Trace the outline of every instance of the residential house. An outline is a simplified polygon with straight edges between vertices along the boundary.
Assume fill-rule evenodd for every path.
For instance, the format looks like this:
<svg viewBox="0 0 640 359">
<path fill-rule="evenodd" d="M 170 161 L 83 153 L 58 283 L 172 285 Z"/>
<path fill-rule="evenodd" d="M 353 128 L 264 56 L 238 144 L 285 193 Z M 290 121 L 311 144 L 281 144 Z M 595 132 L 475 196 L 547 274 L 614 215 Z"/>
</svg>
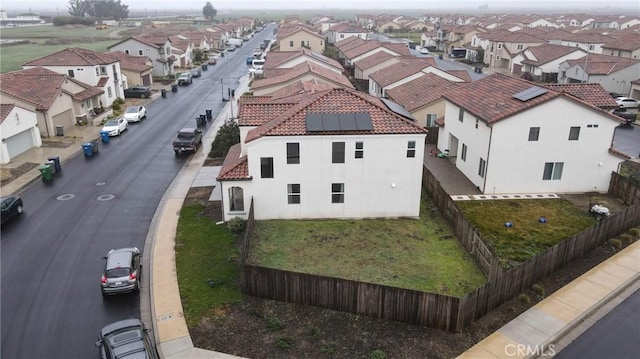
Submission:
<svg viewBox="0 0 640 359">
<path fill-rule="evenodd" d="M 173 56 L 171 51 L 172 47 L 171 42 L 167 36 L 163 35 L 135 35 L 108 47 L 108 51 L 121 51 L 128 55 L 148 57 L 152 61 L 153 67 L 153 76 L 159 77 L 163 77 L 174 74 L 174 64 L 177 59 Z"/>
<path fill-rule="evenodd" d="M 108 53 L 103 53 L 81 48 L 68 48 L 59 51 L 28 62 L 22 65 L 23 69 L 28 69 L 42 67 L 60 74 L 66 75 L 88 85 L 99 88 L 104 91 L 99 100 L 100 104 L 105 107 L 109 107 L 118 98 L 124 98 L 125 81 L 123 79 L 119 58 Z"/>
<path fill-rule="evenodd" d="M 602 50 L 601 54 L 636 59 L 640 59 L 640 32 L 634 32 L 618 31 L 610 35 L 616 39 L 601 46 Z"/>
<path fill-rule="evenodd" d="M 223 221 L 236 217 L 247 218 L 251 204 L 255 219 L 360 218 L 419 217 L 425 130 L 405 117 L 396 113 L 381 100 L 353 90 L 341 88 L 318 92 L 311 92 L 303 96 L 296 94 L 296 101 L 285 106 L 282 99 L 277 99 L 273 109 L 268 99 L 254 98 L 241 99 L 239 112 L 240 142 L 229 150 L 217 179 L 221 183 Z"/>
<path fill-rule="evenodd" d="M 27 69 L 0 74 L 0 104 L 11 104 L 36 114 L 37 128 L 41 137 L 46 138 L 56 136 L 57 127 L 70 128 L 78 123 L 88 121 L 91 112 L 99 112 L 102 108 L 100 102 L 104 91 L 100 88 L 83 83 L 70 76 L 58 73 L 42 67 L 36 67 Z M 28 136 L 23 134 L 20 141 L 26 141 Z M 36 146 L 38 142 L 32 142 L 31 146 Z M 111 112 L 107 111 L 103 115 Z"/>
<path fill-rule="evenodd" d="M 192 47 L 192 51 L 198 50 L 205 54 L 207 54 L 214 46 L 212 39 L 210 39 L 206 31 L 185 31 L 178 35 L 178 36 L 189 40 Z"/>
<path fill-rule="evenodd" d="M 338 59 L 344 62 L 345 57 L 344 53 L 354 48 L 364 44 L 369 40 L 364 40 L 358 37 L 350 37 L 336 43 L 335 46 L 338 52 Z"/>
<path fill-rule="evenodd" d="M 37 119 L 36 112 L 16 105 L 12 103 L 2 103 L 0 106 L 0 132 L 2 135 L 2 141 L 0 141 L 0 164 L 6 164 L 10 162 L 12 158 L 32 148 L 40 147 L 42 144 L 37 124 Z"/>
<path fill-rule="evenodd" d="M 583 58 L 588 53 L 582 49 L 559 45 L 544 44 L 538 46 L 530 47 L 516 55 L 512 60 L 510 71 L 513 75 L 520 76 L 525 73 L 531 75 L 531 79 L 541 82 L 556 82 L 557 78 L 559 65 L 566 60 Z"/>
<path fill-rule="evenodd" d="M 291 68 L 301 63 L 308 62 L 324 67 L 337 73 L 342 74 L 344 70 L 341 64 L 337 61 L 321 54 L 316 53 L 308 49 L 304 48 L 297 51 L 270 51 L 264 66 L 265 71 L 276 68 Z"/>
<path fill-rule="evenodd" d="M 312 22 L 314 23 L 314 29 L 319 32 L 323 34 L 325 34 L 328 30 L 330 28 L 335 25 L 342 23 L 343 22 L 330 18 L 332 19 L 321 20 L 316 22 Z"/>
<path fill-rule="evenodd" d="M 635 27 L 639 25 L 640 25 L 640 18 L 638 17 L 633 17 L 629 18 L 625 17 L 623 17 L 619 19 L 620 23 L 619 29 L 621 30 Z"/>
<path fill-rule="evenodd" d="M 228 23 L 221 23 L 212 26 L 212 29 L 217 29 L 221 30 L 224 35 L 225 33 L 225 41 L 228 41 L 229 38 L 241 38 L 242 36 L 242 29 L 240 24 Z"/>
<path fill-rule="evenodd" d="M 438 139 L 438 148 L 447 152 L 457 168 L 485 194 L 568 193 L 607 192 L 611 174 L 625 158 L 618 155 L 611 148 L 614 131 L 624 120 L 580 98 L 507 75 L 495 74 L 444 93 L 445 105 L 444 122 L 440 128 Z"/>
<path fill-rule="evenodd" d="M 309 61 L 293 66 L 292 68 L 276 69 L 274 68 L 265 70 L 265 78 L 256 80 L 251 83 L 251 90 L 255 96 L 259 96 L 267 94 L 280 89 L 293 83 L 302 80 L 315 80 L 326 83 L 334 87 L 354 88 L 346 77 L 342 74 L 337 73 L 322 66 Z"/>
<path fill-rule="evenodd" d="M 327 29 L 324 33 L 327 38 L 327 42 L 331 44 L 335 44 L 336 42 L 341 41 L 349 37 L 358 37 L 366 41 L 368 37 L 368 31 L 358 26 L 347 23 L 339 23 Z"/>
<path fill-rule="evenodd" d="M 170 36 L 169 39 L 171 43 L 171 47 L 172 55 L 176 57 L 175 65 L 182 68 L 190 68 L 192 64 L 193 58 L 192 45 L 190 39 L 181 36 L 175 35 L 177 36 Z"/>
<path fill-rule="evenodd" d="M 570 22 L 569 21 L 569 26 L 582 27 L 586 27 L 590 25 L 595 19 L 592 16 L 584 14 L 577 14 L 573 16 L 572 15 Z"/>
<path fill-rule="evenodd" d="M 558 83 L 598 83 L 609 92 L 626 94 L 630 93 L 632 80 L 637 80 L 640 76 L 640 60 L 607 55 L 593 54 L 588 54 L 583 58 L 572 60 L 567 60 L 559 64 L 558 73 Z"/>
<path fill-rule="evenodd" d="M 212 50 L 216 51 L 220 51 L 226 48 L 226 44 L 228 40 L 231 36 L 223 29 L 216 27 L 211 27 L 213 28 L 208 28 L 204 30 L 207 34 L 207 38 L 210 39 L 210 46 Z"/>
<path fill-rule="evenodd" d="M 640 79 L 636 79 L 636 80 L 631 81 L 631 90 L 629 94 L 628 93 L 629 97 L 633 98 L 637 100 L 640 100 Z"/>
<path fill-rule="evenodd" d="M 615 100 L 600 84 L 594 83 L 580 83 L 564 84 L 550 83 L 544 85 L 544 87 L 559 92 L 564 92 L 589 103 L 599 108 L 608 112 L 611 112 L 619 107 L 618 103 Z"/>
<path fill-rule="evenodd" d="M 411 32 L 420 32 L 425 31 L 427 30 L 429 26 L 425 22 L 418 20 L 412 20 L 403 24 L 403 28 Z"/>
<path fill-rule="evenodd" d="M 603 54 L 603 46 L 607 44 L 612 43 L 616 40 L 613 37 L 596 32 L 585 31 L 581 31 L 576 33 L 572 33 L 556 41 L 551 41 L 549 43 L 572 47 L 578 47 L 592 53 L 599 54 Z"/>
<path fill-rule="evenodd" d="M 401 61 L 402 57 L 396 55 L 385 51 L 379 51 L 354 62 L 353 64 L 354 70 L 354 78 L 358 80 L 366 80 L 368 89 L 368 82 L 370 74 L 392 65 Z"/>
<path fill-rule="evenodd" d="M 484 57 L 483 61 L 489 68 L 510 69 L 512 58 L 518 53 L 530 47 L 539 46 L 546 43 L 546 41 L 524 33 L 516 32 L 512 33 L 497 32 L 479 35 L 485 37 L 488 41 L 488 46 L 484 50 Z"/>
<path fill-rule="evenodd" d="M 613 16 L 604 15 L 602 16 L 598 16 L 594 18 L 594 22 L 593 20 L 589 25 L 591 28 L 606 29 L 617 29 L 621 26 L 620 25 L 617 18 Z"/>
<path fill-rule="evenodd" d="M 307 48 L 317 53 L 324 53 L 326 40 L 323 36 L 309 29 L 305 26 L 295 26 L 293 27 L 288 27 L 285 31 L 281 31 L 282 27 L 278 30 L 277 37 L 278 46 L 280 51 L 290 51 L 299 50 L 303 48 Z"/>
<path fill-rule="evenodd" d="M 353 63 L 359 60 L 372 55 L 378 52 L 386 52 L 395 56 L 409 56 L 411 54 L 407 46 L 403 43 L 397 43 L 369 40 L 364 43 L 347 51 L 343 52 L 345 66 L 353 66 Z"/>
<path fill-rule="evenodd" d="M 132 56 L 120 51 L 115 51 L 108 53 L 118 58 L 120 62 L 120 68 L 123 75 L 123 79 L 126 79 L 127 87 L 134 86 L 151 86 L 153 83 L 153 66 L 151 61 L 148 57 L 140 56 Z"/>
<path fill-rule="evenodd" d="M 476 33 L 487 31 L 483 29 L 474 25 L 463 25 L 451 28 L 447 32 L 448 38 L 443 42 L 441 42 L 441 46 L 443 46 L 443 52 L 451 53 L 453 49 L 466 47 L 466 45 L 470 43 Z"/>
<path fill-rule="evenodd" d="M 388 33 L 396 31 L 401 29 L 403 27 L 399 23 L 395 22 L 393 17 L 389 16 L 384 16 L 376 19 L 374 25 L 374 29 L 378 32 L 384 33 Z"/>
<path fill-rule="evenodd" d="M 426 48 L 435 50 L 436 49 L 439 42 L 438 41 L 438 35 L 437 31 L 433 30 L 429 30 L 424 32 L 421 34 L 421 39 L 420 46 Z"/>
</svg>

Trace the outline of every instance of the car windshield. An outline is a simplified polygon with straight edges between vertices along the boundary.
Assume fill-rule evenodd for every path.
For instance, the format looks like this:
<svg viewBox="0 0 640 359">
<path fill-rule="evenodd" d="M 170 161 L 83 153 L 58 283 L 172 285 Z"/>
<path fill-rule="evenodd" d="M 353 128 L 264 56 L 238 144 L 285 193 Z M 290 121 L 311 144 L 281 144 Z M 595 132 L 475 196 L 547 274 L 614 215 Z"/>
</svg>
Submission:
<svg viewBox="0 0 640 359">
<path fill-rule="evenodd" d="M 118 120 L 110 120 L 104 125 L 107 126 L 117 126 L 118 124 Z"/>
<path fill-rule="evenodd" d="M 179 138 L 177 139 L 183 139 L 188 140 L 193 138 L 194 137 L 193 133 L 184 132 L 180 132 L 177 137 Z"/>
<path fill-rule="evenodd" d="M 136 113 L 138 112 L 138 108 L 136 107 L 129 107 L 126 112 L 127 113 Z"/>
<path fill-rule="evenodd" d="M 109 278 L 115 278 L 124 277 L 128 276 L 130 272 L 130 268 L 113 268 L 115 269 L 111 269 L 106 272 L 106 277 Z"/>
<path fill-rule="evenodd" d="M 190 76 L 187 74 L 183 74 L 179 77 L 182 78 L 187 78 Z"/>
</svg>

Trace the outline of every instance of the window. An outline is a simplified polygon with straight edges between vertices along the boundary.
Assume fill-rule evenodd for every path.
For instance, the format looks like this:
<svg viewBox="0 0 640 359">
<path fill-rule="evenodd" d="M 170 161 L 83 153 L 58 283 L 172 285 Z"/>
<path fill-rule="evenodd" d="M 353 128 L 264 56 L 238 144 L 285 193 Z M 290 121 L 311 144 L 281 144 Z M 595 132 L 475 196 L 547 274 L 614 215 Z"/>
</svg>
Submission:
<svg viewBox="0 0 640 359">
<path fill-rule="evenodd" d="M 167 55 L 171 55 L 171 48 L 169 47 L 167 47 L 165 51 Z"/>
<path fill-rule="evenodd" d="M 240 187 L 230 187 L 229 190 L 229 195 L 230 211 L 244 211 L 244 206 L 243 189 Z"/>
<path fill-rule="evenodd" d="M 464 112 L 462 108 L 459 108 L 459 113 L 458 118 L 459 122 L 461 122 L 462 124 L 463 120 Z"/>
<path fill-rule="evenodd" d="M 111 86 L 108 86 L 107 88 L 108 98 L 111 98 L 112 96 L 112 91 Z"/>
<path fill-rule="evenodd" d="M 539 137 L 540 127 L 530 127 L 529 135 L 528 137 L 528 141 L 538 141 L 539 139 Z"/>
<path fill-rule="evenodd" d="M 106 66 L 100 66 L 100 73 L 103 75 L 107 74 L 107 70 Z"/>
<path fill-rule="evenodd" d="M 475 127 L 477 130 L 479 125 L 479 121 L 477 118 L 475 121 Z"/>
<path fill-rule="evenodd" d="M 288 184 L 287 186 L 288 204 L 300 204 L 300 184 Z"/>
<path fill-rule="evenodd" d="M 292 39 L 289 43 L 290 47 L 293 47 L 294 45 L 294 43 Z"/>
<path fill-rule="evenodd" d="M 479 168 L 478 175 L 482 178 L 484 178 L 485 174 L 486 166 L 486 161 L 482 158 L 480 158 L 479 163 Z"/>
<path fill-rule="evenodd" d="M 274 177 L 273 168 L 273 159 L 274 158 L 271 157 L 267 158 L 262 158 L 260 159 L 261 171 L 261 178 L 272 178 Z"/>
<path fill-rule="evenodd" d="M 304 47 L 305 45 L 305 41 L 303 40 L 301 40 L 301 47 Z"/>
<path fill-rule="evenodd" d="M 426 125 L 425 127 L 434 127 L 436 126 L 437 114 L 427 114 Z"/>
<path fill-rule="evenodd" d="M 408 141 L 407 150 L 407 158 L 414 158 L 415 156 L 416 141 Z"/>
<path fill-rule="evenodd" d="M 299 164 L 300 162 L 299 143 L 288 143 L 286 144 L 287 154 L 287 164 Z"/>
<path fill-rule="evenodd" d="M 467 153 L 467 148 L 466 144 L 462 144 L 461 159 L 464 161 L 466 161 Z"/>
<path fill-rule="evenodd" d="M 125 54 L 129 55 L 130 53 L 128 49 L 125 49 L 124 52 Z"/>
<path fill-rule="evenodd" d="M 355 143 L 355 157 L 356 159 L 360 159 L 364 157 L 364 143 L 361 141 L 359 141 Z"/>
<path fill-rule="evenodd" d="M 345 163 L 345 143 L 343 142 L 333 142 L 332 145 L 332 163 Z"/>
<path fill-rule="evenodd" d="M 332 183 L 331 188 L 332 193 L 331 198 L 332 203 L 344 203 L 344 183 Z"/>
<path fill-rule="evenodd" d="M 588 48 L 590 50 L 588 51 L 593 51 L 595 48 L 595 46 L 590 44 Z"/>
<path fill-rule="evenodd" d="M 501 49 L 502 47 L 502 43 L 498 43 L 497 45 L 497 49 Z"/>
<path fill-rule="evenodd" d="M 70 69 L 69 71 L 68 69 L 68 76 L 73 78 L 74 76 L 74 71 Z"/>
<path fill-rule="evenodd" d="M 96 76 L 100 76 L 99 68 L 97 66 L 95 69 Z"/>
<path fill-rule="evenodd" d="M 568 140 L 573 141 L 577 140 L 579 139 L 580 127 L 571 127 L 570 130 L 570 132 Z"/>
<path fill-rule="evenodd" d="M 518 44 L 520 45 L 517 45 L 517 50 L 522 50 L 523 49 L 523 45 L 522 44 Z"/>
<path fill-rule="evenodd" d="M 138 55 L 141 56 L 143 56 L 143 50 L 141 49 L 138 50 Z"/>
<path fill-rule="evenodd" d="M 560 162 L 548 162 L 544 164 L 543 180 L 560 180 L 562 176 L 563 167 L 564 163 Z"/>
</svg>

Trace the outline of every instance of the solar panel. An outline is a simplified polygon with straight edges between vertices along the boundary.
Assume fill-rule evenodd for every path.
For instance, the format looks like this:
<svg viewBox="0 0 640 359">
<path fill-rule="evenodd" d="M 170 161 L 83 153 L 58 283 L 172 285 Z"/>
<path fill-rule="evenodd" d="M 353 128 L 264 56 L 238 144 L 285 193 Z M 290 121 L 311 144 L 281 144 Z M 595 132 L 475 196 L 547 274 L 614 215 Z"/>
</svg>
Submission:
<svg viewBox="0 0 640 359">
<path fill-rule="evenodd" d="M 324 113 L 326 114 L 322 114 L 322 118 L 323 126 L 325 131 L 339 131 L 340 127 L 339 114 L 329 113 Z"/>
<path fill-rule="evenodd" d="M 415 121 L 415 118 L 401 105 L 397 103 L 387 99 L 381 98 L 381 99 L 388 109 L 397 114 Z"/>
<path fill-rule="evenodd" d="M 353 113 L 341 113 L 339 117 L 340 126 L 341 130 L 348 131 L 357 130 L 356 122 L 355 117 Z"/>
<path fill-rule="evenodd" d="M 356 126 L 358 130 L 370 131 L 374 129 L 373 126 L 370 114 L 368 113 L 355 113 L 355 116 Z"/>
<path fill-rule="evenodd" d="M 530 88 L 513 95 L 513 97 L 519 100 L 524 102 L 544 94 L 548 92 L 548 90 L 540 87 L 534 86 Z"/>
<path fill-rule="evenodd" d="M 310 132 L 335 131 L 369 131 L 373 130 L 373 124 L 369 113 L 307 113 L 305 118 L 307 131 Z"/>
<path fill-rule="evenodd" d="M 323 131 L 324 129 L 323 127 L 322 116 L 321 114 L 311 113 L 307 113 L 306 116 L 306 128 L 308 132 L 312 132 Z"/>
</svg>

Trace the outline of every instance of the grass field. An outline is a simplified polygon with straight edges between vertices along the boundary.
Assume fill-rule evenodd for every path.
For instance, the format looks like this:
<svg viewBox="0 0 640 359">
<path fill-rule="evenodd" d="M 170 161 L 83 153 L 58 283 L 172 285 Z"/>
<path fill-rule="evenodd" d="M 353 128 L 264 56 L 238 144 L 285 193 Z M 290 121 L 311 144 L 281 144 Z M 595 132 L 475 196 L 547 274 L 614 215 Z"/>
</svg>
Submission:
<svg viewBox="0 0 640 359">
<path fill-rule="evenodd" d="M 420 219 L 311 220 L 298 220 L 294 221 L 274 220 L 257 222 L 250 257 L 250 263 L 263 266 L 319 275 L 329 276 L 455 296 L 461 296 L 486 282 L 486 278 L 457 240 L 444 220 L 428 200 L 423 200 Z"/>
<path fill-rule="evenodd" d="M 510 266 L 526 260 L 545 249 L 550 247 L 580 231 L 589 227 L 595 223 L 595 218 L 577 208 L 570 202 L 563 199 L 553 199 L 531 200 L 464 201 L 456 202 L 467 219 L 471 221 L 498 256 L 504 266 Z M 539 223 L 539 217 L 546 217 L 547 223 Z M 514 223 L 512 228 L 505 227 L 506 222 Z"/>
</svg>

